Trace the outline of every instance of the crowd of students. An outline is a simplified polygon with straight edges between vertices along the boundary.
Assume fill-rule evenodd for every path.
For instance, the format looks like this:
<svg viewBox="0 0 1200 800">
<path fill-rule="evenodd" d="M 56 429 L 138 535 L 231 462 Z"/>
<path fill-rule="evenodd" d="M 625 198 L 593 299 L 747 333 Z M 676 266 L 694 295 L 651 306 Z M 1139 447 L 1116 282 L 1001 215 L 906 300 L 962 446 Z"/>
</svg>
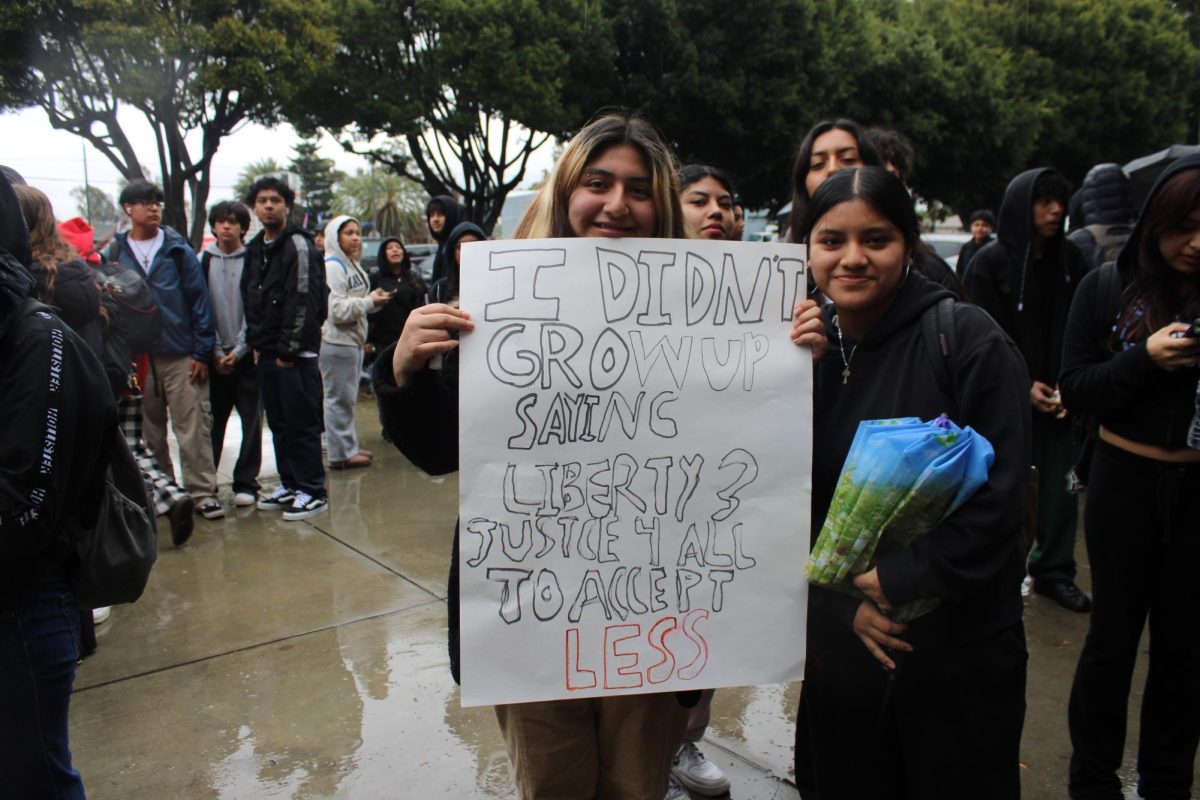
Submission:
<svg viewBox="0 0 1200 800">
<path fill-rule="evenodd" d="M 868 131 L 845 119 L 820 123 L 803 137 L 791 177 L 792 205 L 786 238 L 808 246 L 812 296 L 796 307 L 791 339 L 814 358 L 812 532 L 820 531 L 859 420 L 949 413 L 991 441 L 996 459 L 985 484 L 948 518 L 905 549 L 885 553 L 852 583 L 867 599 L 812 587 L 807 622 L 808 665 L 796 721 L 795 778 L 804 799 L 1018 797 L 1026 680 L 1022 585 L 1092 618 L 1070 697 L 1071 765 L 1064 781 L 1072 798 L 1119 798 L 1128 695 L 1142 629 L 1149 619 L 1151 663 L 1143 700 L 1137 769 L 1143 798 L 1187 798 L 1200 735 L 1200 650 L 1188 622 L 1200 590 L 1188 574 L 1198 555 L 1200 463 L 1200 158 L 1182 159 L 1163 172 L 1138 216 L 1110 165 L 1091 171 L 1076 202 L 1064 177 L 1050 168 L 1031 169 L 1012 179 L 996 216 L 974 213 L 957 274 L 921 241 L 918 217 L 903 180 L 912 168 L 912 146 L 891 131 Z M 461 244 L 487 238 L 452 197 L 433 197 L 425 214 L 438 250 L 430 286 L 415 273 L 402 240 L 384 240 L 374 275 L 362 269 L 360 222 L 341 215 L 324 226 L 324 254 L 312 235 L 286 222 L 294 197 L 286 183 L 267 177 L 253 184 L 244 204 L 219 203 L 208 216 L 216 241 L 198 260 L 180 236 L 161 225 L 161 192 L 151 184 L 132 182 L 120 200 L 133 225 L 105 254 L 144 275 L 162 316 L 162 341 L 135 378 L 148 466 L 176 486 L 164 430 L 169 419 L 179 441 L 184 486 L 161 494 L 178 544 L 190 535 L 190 513 L 220 517 L 214 472 L 231 408 L 242 418 L 243 446 L 234 469 L 234 501 L 301 520 L 326 509 L 321 430 L 332 469 L 370 466 L 373 457 L 358 444 L 354 419 L 364 356 L 369 358 L 385 436 L 422 470 L 439 475 L 458 469 L 458 334 L 474 327 L 459 305 Z M 495 708 L 520 797 L 673 798 L 729 792 L 730 781 L 697 747 L 707 725 L 712 692 L 679 692 L 504 705 Z M 517 227 L 515 238 L 579 237 L 742 238 L 734 181 L 717 166 L 678 164 L 656 128 L 640 116 L 606 112 L 573 136 Z M 45 230 L 49 204 L 33 196 L 24 206 L 33 251 L 3 260 L 0 300 L 11 304 L 37 290 L 97 354 L 104 350 L 98 305 L 69 248 Z M 32 464 L 5 453 L 3 523 L 28 526 Z M 3 563 L 14 572 L 35 558 L 46 590 L 61 604 L 63 560 L 50 557 L 59 522 L 45 517 L 40 544 Z M 72 787 L 60 653 L 52 699 L 57 705 L 44 774 Z M 1094 597 L 1075 585 L 1076 498 L 1067 485 L 1088 485 L 1084 524 Z M 272 432 L 280 483 L 269 491 L 257 486 L 259 402 Z M 458 533 L 455 529 L 448 594 L 451 672 L 458 679 Z M 0 593 L 0 614 L 47 600 L 25 582 Z M 906 624 L 893 620 L 892 609 L 918 599 L 938 599 L 935 610 Z M 935 364 L 924 338 L 936 310 L 948 308 L 935 322 L 942 361 Z M 1086 235 L 1067 237 L 1063 226 L 1073 205 Z M 252 210 L 263 231 L 244 243 Z M 12 335 L 7 316 L 0 323 L 5 350 Z M 1097 199 L 1125 193 L 1122 209 Z M 1025 518 L 1036 495 L 1036 520 Z M 8 382 L 0 401 L 14 401 Z"/>
<path fill-rule="evenodd" d="M 869 599 L 812 588 L 808 624 L 808 667 L 797 719 L 796 775 L 802 798 L 1018 797 L 1027 656 L 1022 618 L 1023 581 L 1070 610 L 1087 612 L 1093 602 L 1074 584 L 1075 503 L 1065 480 L 1080 463 L 1074 417 L 1091 421 L 1100 478 L 1115 484 L 1140 482 L 1139 507 L 1092 524 L 1094 503 L 1122 504 L 1129 489 L 1090 493 L 1086 528 L 1092 561 L 1113 565 L 1094 572 L 1095 613 L 1072 695 L 1069 794 L 1077 798 L 1118 798 L 1125 702 L 1141 627 L 1149 615 L 1154 654 L 1143 719 L 1139 786 L 1144 797 L 1188 797 L 1200 725 L 1196 647 L 1177 618 L 1195 591 L 1182 574 L 1196 543 L 1195 483 L 1200 455 L 1198 398 L 1200 341 L 1175 337 L 1200 310 L 1200 162 L 1182 162 L 1165 176 L 1187 186 L 1162 200 L 1158 186 L 1121 257 L 1113 307 L 1094 317 L 1092 293 L 1074 294 L 1099 272 L 1063 234 L 1070 190 L 1060 174 L 1043 168 L 1018 175 L 1006 191 L 998 227 L 991 211 L 976 212 L 960 278 L 922 242 L 912 199 L 897 174 L 911 168 L 911 148 L 894 136 L 869 136 L 849 119 L 820 123 L 802 140 L 795 168 L 789 239 L 807 244 L 816 298 L 797 310 L 793 339 L 815 355 L 813 531 L 820 530 L 840 468 L 860 419 L 934 415 L 946 410 L 993 442 L 997 457 L 986 484 L 947 520 L 905 550 L 888 553 L 853 582 Z M 729 780 L 694 747 L 706 723 L 706 699 L 685 693 L 499 706 L 496 710 L 521 797 L 683 797 L 679 781 L 694 793 L 722 794 Z M 516 237 L 615 236 L 734 238 L 735 188 L 720 169 L 696 164 L 679 169 L 653 129 L 636 116 L 608 115 L 591 122 L 574 137 L 518 227 Z M 396 344 L 381 354 L 374 371 L 382 417 L 392 441 L 422 469 L 440 474 L 457 468 L 457 333 L 474 327 L 450 292 L 412 313 Z M 929 362 L 921 321 L 947 297 L 954 300 L 944 368 Z M 938 609 L 905 625 L 887 616 L 900 603 L 939 599 Z M 451 661 L 457 667 L 457 532 L 451 570 Z M 1092 370 L 1091 395 L 1072 388 L 1076 368 Z M 1086 367 L 1072 368 L 1075 347 L 1089 353 Z M 1026 524 L 1033 492 L 1040 496 L 1036 521 Z M 1127 439 L 1112 430 L 1128 414 Z M 404 423 L 418 417 L 438 424 L 415 428 Z"/>
</svg>

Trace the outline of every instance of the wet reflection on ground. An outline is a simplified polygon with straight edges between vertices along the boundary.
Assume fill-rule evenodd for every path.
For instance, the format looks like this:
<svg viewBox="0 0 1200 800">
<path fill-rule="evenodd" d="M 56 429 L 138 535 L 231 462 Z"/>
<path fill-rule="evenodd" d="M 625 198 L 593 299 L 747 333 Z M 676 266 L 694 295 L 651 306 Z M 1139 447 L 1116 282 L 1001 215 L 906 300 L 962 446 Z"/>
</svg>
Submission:
<svg viewBox="0 0 1200 800">
<path fill-rule="evenodd" d="M 276 513 L 239 508 L 217 523 L 197 519 L 194 539 L 182 550 L 173 549 L 164 530 L 159 563 L 142 601 L 114 609 L 112 621 L 99 628 L 100 650 L 80 667 L 72 710 L 72 746 L 91 800 L 289 798 L 514 798 L 501 736 L 490 708 L 462 709 L 447 667 L 445 581 L 457 503 L 457 481 L 425 477 L 381 441 L 369 403 L 359 414 L 364 446 L 375 452 L 376 464 L 367 470 L 330 474 L 330 512 L 300 523 L 283 523 Z M 1063 798 L 1069 746 L 1065 720 L 1070 681 L 1088 621 L 1034 596 L 1026 600 L 1030 661 L 1027 722 L 1022 750 L 1024 798 Z M 791 778 L 794 720 L 800 685 L 723 688 L 716 695 L 704 752 L 732 776 L 734 798 L 797 798 Z M 1126 778 L 1131 785 L 1140 689 L 1133 695 Z M 221 466 L 232 464 L 237 445 L 231 441 Z M 1145 678 L 1140 665 L 1135 687 Z"/>
</svg>

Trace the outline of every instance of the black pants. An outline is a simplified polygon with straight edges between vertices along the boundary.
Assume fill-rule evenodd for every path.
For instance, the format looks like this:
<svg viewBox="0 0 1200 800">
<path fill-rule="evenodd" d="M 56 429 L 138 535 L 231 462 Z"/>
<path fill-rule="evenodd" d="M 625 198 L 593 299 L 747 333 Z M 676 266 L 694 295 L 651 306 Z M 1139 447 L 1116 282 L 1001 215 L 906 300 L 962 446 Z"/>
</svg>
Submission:
<svg viewBox="0 0 1200 800">
<path fill-rule="evenodd" d="M 262 448 L 261 413 L 262 406 L 257 371 L 250 355 L 238 361 L 232 374 L 222 375 L 214 369 L 209 372 L 211 405 L 213 418 L 212 439 L 214 466 L 219 466 L 228 420 L 232 410 L 236 407 L 241 423 L 241 445 L 233 473 L 233 492 L 256 493 L 259 487 L 258 476 L 261 464 Z"/>
<path fill-rule="evenodd" d="M 272 433 L 275 453 L 281 484 L 292 491 L 301 491 L 315 498 L 326 498 L 325 472 L 321 454 L 320 439 L 323 428 L 323 393 L 318 361 L 316 357 L 297 357 L 291 367 L 279 367 L 274 356 L 262 352 L 258 365 L 261 394 L 268 425 Z"/>
<path fill-rule="evenodd" d="M 849 629 L 811 631 L 806 673 L 797 719 L 796 778 L 803 800 L 1001 800 L 1019 799 L 1019 747 L 1024 718 L 1027 652 L 1022 622 L 986 639 L 954 649 L 893 654 L 898 666 L 893 675 L 884 670 Z"/>
<path fill-rule="evenodd" d="M 1038 469 L 1038 512 L 1035 544 L 1028 558 L 1028 572 L 1035 579 L 1049 581 L 1074 581 L 1076 574 L 1074 555 L 1078 517 L 1078 501 L 1076 495 L 1068 493 L 1066 476 L 1076 463 L 1079 449 L 1071 423 L 1035 411 L 1033 422 L 1033 452 L 1034 464 Z"/>
<path fill-rule="evenodd" d="M 1073 753 L 1070 765 L 1070 796 L 1079 800 L 1123 798 L 1119 777 L 1126 735 L 1126 711 L 1140 638 L 1148 616 L 1150 629 L 1149 668 L 1142 702 L 1138 755 L 1139 791 L 1150 800 L 1189 799 L 1200 732 L 1200 641 L 1195 613 L 1200 605 L 1200 581 L 1195 573 L 1200 562 L 1200 465 L 1173 465 L 1136 456 L 1098 441 L 1089 478 L 1085 518 L 1086 543 L 1091 567 L 1094 604 L 1088 633 L 1074 679 L 1069 706 L 1069 720 Z"/>
</svg>

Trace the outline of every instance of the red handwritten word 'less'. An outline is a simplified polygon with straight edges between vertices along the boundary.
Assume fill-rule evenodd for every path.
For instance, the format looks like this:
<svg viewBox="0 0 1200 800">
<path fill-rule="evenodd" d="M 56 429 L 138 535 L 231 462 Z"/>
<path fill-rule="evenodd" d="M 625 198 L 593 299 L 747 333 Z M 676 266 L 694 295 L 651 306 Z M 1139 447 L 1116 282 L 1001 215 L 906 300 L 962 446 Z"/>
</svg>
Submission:
<svg viewBox="0 0 1200 800">
<path fill-rule="evenodd" d="M 692 680 L 700 675 L 707 664 L 709 651 L 707 641 L 697 627 L 699 623 L 708 619 L 710 613 L 704 609 L 695 609 L 684 616 L 682 627 L 675 616 L 663 617 L 654 623 L 643 638 L 641 624 L 626 624 L 606 626 L 601 657 L 604 688 L 608 690 L 641 688 L 646 683 L 653 685 L 664 683 L 675 675 L 684 680 Z M 568 691 L 590 690 L 597 687 L 598 678 L 594 660 L 585 658 L 581 652 L 579 628 L 568 628 L 565 639 L 565 683 Z"/>
</svg>

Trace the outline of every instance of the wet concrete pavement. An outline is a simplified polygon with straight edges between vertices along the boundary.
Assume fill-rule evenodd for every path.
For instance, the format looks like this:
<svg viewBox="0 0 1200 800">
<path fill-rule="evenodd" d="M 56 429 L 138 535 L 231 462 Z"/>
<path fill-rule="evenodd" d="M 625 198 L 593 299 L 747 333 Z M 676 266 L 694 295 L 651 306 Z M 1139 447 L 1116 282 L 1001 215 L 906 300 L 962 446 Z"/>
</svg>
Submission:
<svg viewBox="0 0 1200 800">
<path fill-rule="evenodd" d="M 223 521 L 197 520 L 194 537 L 176 550 L 162 524 L 159 559 L 143 599 L 118 608 L 98 630 L 99 650 L 79 668 L 71 712 L 71 745 L 91 800 L 291 798 L 514 798 L 503 744 L 490 708 L 462 709 L 448 670 L 445 643 L 445 581 L 457 501 L 456 479 L 430 479 L 381 440 L 371 400 L 364 400 L 358 417 L 363 446 L 375 453 L 374 467 L 329 475 L 331 511 L 301 522 L 283 523 L 278 513 L 233 508 L 227 485 L 222 489 L 229 514 Z M 1035 596 L 1027 600 L 1026 621 L 1030 655 L 1028 705 L 1022 752 L 1023 797 L 1038 800 L 1064 797 L 1067 760 L 1066 702 L 1087 619 Z M 704 751 L 732 776 L 732 798 L 797 799 L 790 782 L 794 717 L 799 684 L 719 690 Z M 1130 783 L 1144 662 L 1135 677 L 1127 761 Z M 232 440 L 221 465 L 224 482 L 237 451 Z M 1081 586 L 1089 580 L 1080 542 Z"/>
</svg>

